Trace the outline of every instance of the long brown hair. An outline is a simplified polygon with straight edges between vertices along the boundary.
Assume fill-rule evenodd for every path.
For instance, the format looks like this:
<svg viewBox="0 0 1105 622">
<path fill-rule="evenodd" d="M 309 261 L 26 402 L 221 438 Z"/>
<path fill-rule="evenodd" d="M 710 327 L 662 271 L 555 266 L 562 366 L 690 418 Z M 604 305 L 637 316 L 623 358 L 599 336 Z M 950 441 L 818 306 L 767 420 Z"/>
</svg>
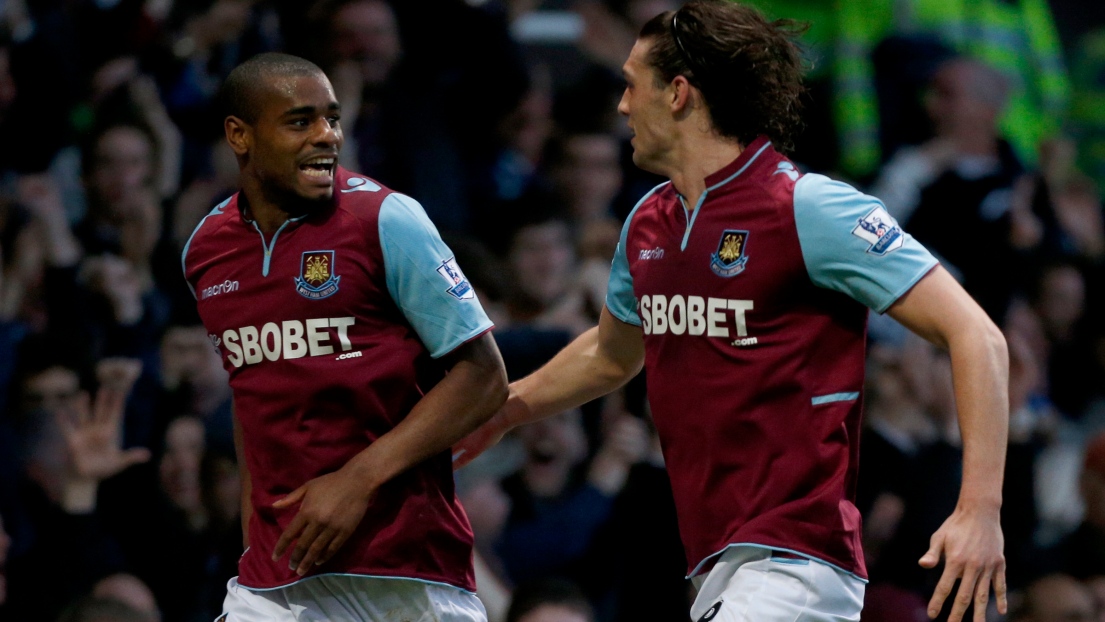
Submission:
<svg viewBox="0 0 1105 622">
<path fill-rule="evenodd" d="M 665 83 L 682 74 L 703 93 L 715 129 L 720 135 L 736 139 L 746 146 L 760 135 L 767 135 L 779 151 L 786 152 L 793 148 L 794 137 L 802 127 L 800 99 L 803 93 L 801 52 L 794 40 L 808 27 L 791 20 L 769 21 L 756 9 L 734 2 L 719 0 L 693 0 L 678 10 L 661 13 L 644 25 L 639 36 L 652 41 L 648 61 Z"/>
</svg>

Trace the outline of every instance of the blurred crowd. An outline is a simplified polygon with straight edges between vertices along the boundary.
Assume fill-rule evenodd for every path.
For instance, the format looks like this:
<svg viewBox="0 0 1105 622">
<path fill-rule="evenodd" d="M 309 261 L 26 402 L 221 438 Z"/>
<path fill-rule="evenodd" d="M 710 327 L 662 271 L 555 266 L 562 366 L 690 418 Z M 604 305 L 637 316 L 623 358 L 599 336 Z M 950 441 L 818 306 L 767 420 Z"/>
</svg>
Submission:
<svg viewBox="0 0 1105 622">
<path fill-rule="evenodd" d="M 237 188 L 237 164 L 224 141 L 214 93 L 232 67 L 260 51 L 286 51 L 314 60 L 327 71 L 340 101 L 346 140 L 340 163 L 419 200 L 455 252 L 497 327 L 494 333 L 513 379 L 533 370 L 597 320 L 622 219 L 659 179 L 632 166 L 626 126 L 615 111 L 623 86 L 620 69 L 641 24 L 678 0 L 6 0 L 0 3 L 0 540 L 0 620 L 100 622 L 189 622 L 215 619 L 241 550 L 239 485 L 226 377 L 181 275 L 180 253 L 200 218 Z M 807 126 L 792 157 L 802 170 L 826 173 L 880 197 L 900 223 L 939 257 L 1003 329 L 1009 344 L 1011 429 L 1003 511 L 1013 622 L 1105 622 L 1105 321 L 1105 223 L 1105 4 L 1085 0 L 748 0 L 769 15 L 809 22 L 801 41 L 808 65 Z M 640 376 L 617 394 L 525 428 L 458 473 L 457 486 L 476 535 L 478 583 L 492 622 L 602 622 L 686 620 L 691 593 L 662 458 Z M 925 620 L 925 604 L 939 574 L 916 565 L 931 535 L 956 504 L 961 452 L 948 356 L 883 316 L 872 316 L 859 496 L 870 576 L 865 622 Z"/>
</svg>

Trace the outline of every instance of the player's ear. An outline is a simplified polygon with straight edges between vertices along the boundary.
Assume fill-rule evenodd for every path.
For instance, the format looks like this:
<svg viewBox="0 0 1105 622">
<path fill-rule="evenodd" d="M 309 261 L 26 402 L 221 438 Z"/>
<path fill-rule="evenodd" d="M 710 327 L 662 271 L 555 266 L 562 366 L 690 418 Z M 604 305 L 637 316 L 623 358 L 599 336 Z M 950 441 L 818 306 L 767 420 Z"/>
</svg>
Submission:
<svg viewBox="0 0 1105 622">
<path fill-rule="evenodd" d="M 227 141 L 236 155 L 241 156 L 245 155 L 249 150 L 252 140 L 251 129 L 248 123 L 236 116 L 228 116 L 224 121 L 224 130 Z"/>
<path fill-rule="evenodd" d="M 689 112 L 692 107 L 693 101 L 693 94 L 691 85 L 685 76 L 678 75 L 670 82 L 671 92 L 669 104 L 673 113 L 678 113 Z"/>
</svg>

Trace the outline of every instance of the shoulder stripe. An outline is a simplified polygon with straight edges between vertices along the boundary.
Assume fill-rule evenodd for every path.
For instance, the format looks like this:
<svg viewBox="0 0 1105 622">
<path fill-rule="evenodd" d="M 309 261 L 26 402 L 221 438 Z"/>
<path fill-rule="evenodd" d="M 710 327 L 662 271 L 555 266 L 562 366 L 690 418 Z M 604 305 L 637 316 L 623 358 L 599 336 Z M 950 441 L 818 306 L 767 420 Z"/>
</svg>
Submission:
<svg viewBox="0 0 1105 622">
<path fill-rule="evenodd" d="M 234 195 L 232 195 L 218 204 L 205 216 L 199 222 L 184 246 L 181 257 L 182 274 L 189 289 L 196 298 L 196 293 L 191 283 L 187 278 L 186 260 L 188 251 L 192 241 L 207 219 L 212 216 L 223 214 L 222 210 L 229 204 Z"/>
<path fill-rule="evenodd" d="M 659 184 L 650 190 L 637 202 L 627 218 L 627 222 L 633 215 L 641 205 L 661 188 L 671 184 L 670 180 Z"/>
</svg>

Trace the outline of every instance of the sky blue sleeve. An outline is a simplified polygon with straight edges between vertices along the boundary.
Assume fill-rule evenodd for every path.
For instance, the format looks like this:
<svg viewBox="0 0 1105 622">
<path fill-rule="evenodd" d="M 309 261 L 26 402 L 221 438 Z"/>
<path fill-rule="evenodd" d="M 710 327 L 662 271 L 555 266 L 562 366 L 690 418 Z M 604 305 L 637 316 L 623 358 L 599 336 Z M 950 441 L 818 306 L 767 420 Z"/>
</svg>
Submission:
<svg viewBox="0 0 1105 622">
<path fill-rule="evenodd" d="M 619 241 L 613 258 L 606 296 L 606 306 L 614 316 L 623 322 L 637 326 L 641 326 L 641 321 L 637 312 L 637 302 L 633 289 L 632 277 L 629 268 L 627 250 L 627 239 L 629 228 L 635 214 L 642 204 L 658 189 L 665 184 L 660 184 L 645 195 L 640 200 L 627 217 L 622 229 Z"/>
<path fill-rule="evenodd" d="M 820 175 L 808 174 L 797 180 L 794 192 L 795 220 L 803 258 L 810 278 L 818 286 L 844 293 L 882 314 L 936 265 L 937 261 L 925 248 L 901 228 L 878 199 L 860 192 L 847 184 Z"/>
<path fill-rule="evenodd" d="M 405 195 L 391 194 L 384 201 L 380 209 L 378 225 L 388 291 L 433 357 L 438 358 L 491 328 L 492 324 L 479 302 L 471 285 L 457 264 L 452 252 L 445 243 L 419 203 Z"/>
</svg>

